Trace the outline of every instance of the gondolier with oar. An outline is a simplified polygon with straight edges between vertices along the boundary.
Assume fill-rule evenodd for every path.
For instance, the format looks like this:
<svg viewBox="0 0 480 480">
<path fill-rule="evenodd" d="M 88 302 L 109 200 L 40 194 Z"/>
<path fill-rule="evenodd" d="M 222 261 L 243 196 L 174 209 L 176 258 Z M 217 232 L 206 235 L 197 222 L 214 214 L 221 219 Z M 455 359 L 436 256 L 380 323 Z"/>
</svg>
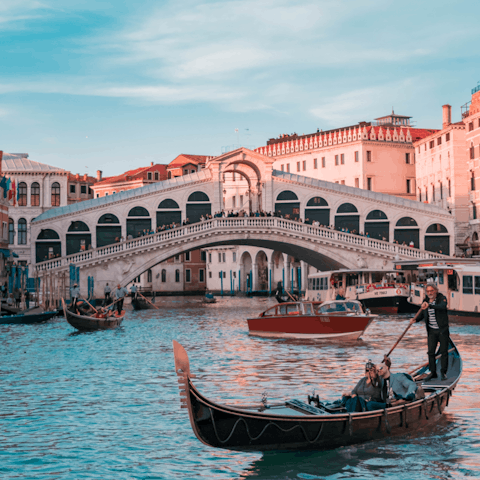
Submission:
<svg viewBox="0 0 480 480">
<path fill-rule="evenodd" d="M 125 287 L 121 287 L 119 283 L 114 291 L 114 295 L 116 303 L 118 314 L 120 315 L 122 311 L 123 307 L 124 297 L 129 294 Z"/>
<path fill-rule="evenodd" d="M 428 340 L 428 351 L 429 367 L 430 373 L 423 381 L 427 381 L 438 377 L 435 356 L 437 345 L 440 344 L 439 352 L 441 355 L 441 380 L 447 380 L 449 333 L 449 323 L 447 309 L 447 299 L 443 294 L 439 293 L 437 285 L 433 283 L 428 283 L 425 289 L 426 296 L 421 306 L 423 313 L 410 321 L 410 324 L 424 320 L 426 325 Z"/>
</svg>

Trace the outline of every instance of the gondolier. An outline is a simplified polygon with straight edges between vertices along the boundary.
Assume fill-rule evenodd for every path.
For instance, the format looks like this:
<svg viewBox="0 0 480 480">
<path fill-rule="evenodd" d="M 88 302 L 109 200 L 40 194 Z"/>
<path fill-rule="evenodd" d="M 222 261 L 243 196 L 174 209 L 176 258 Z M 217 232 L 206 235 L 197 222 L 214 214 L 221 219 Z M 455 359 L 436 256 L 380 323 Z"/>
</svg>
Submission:
<svg viewBox="0 0 480 480">
<path fill-rule="evenodd" d="M 447 299 L 443 294 L 439 293 L 437 285 L 433 283 L 429 283 L 425 288 L 426 294 L 420 309 L 423 310 L 423 315 L 419 315 L 416 322 L 424 320 L 426 325 L 428 340 L 428 354 L 430 374 L 426 380 L 438 378 L 435 356 L 437 345 L 440 344 L 441 364 L 441 380 L 446 380 L 447 376 L 448 362 L 449 326 L 447 307 Z M 415 319 L 411 319 L 410 323 L 414 323 Z"/>
<path fill-rule="evenodd" d="M 110 303 L 111 301 L 111 288 L 109 285 L 109 283 L 106 283 L 106 285 L 104 288 L 104 305 L 106 305 Z"/>
<path fill-rule="evenodd" d="M 124 296 L 128 295 L 128 291 L 123 287 L 119 284 L 118 283 L 117 287 L 114 292 L 115 301 L 117 301 L 116 305 L 117 307 L 118 314 L 120 315 L 123 309 Z"/>
<path fill-rule="evenodd" d="M 137 286 L 134 284 L 133 284 L 130 289 L 131 291 L 131 297 L 134 299 L 138 298 L 137 297 Z"/>
<path fill-rule="evenodd" d="M 78 299 L 80 296 L 80 288 L 79 288 L 77 283 L 74 283 L 73 287 L 71 287 L 71 307 L 73 310 L 74 312 L 77 307 L 77 303 Z"/>
</svg>

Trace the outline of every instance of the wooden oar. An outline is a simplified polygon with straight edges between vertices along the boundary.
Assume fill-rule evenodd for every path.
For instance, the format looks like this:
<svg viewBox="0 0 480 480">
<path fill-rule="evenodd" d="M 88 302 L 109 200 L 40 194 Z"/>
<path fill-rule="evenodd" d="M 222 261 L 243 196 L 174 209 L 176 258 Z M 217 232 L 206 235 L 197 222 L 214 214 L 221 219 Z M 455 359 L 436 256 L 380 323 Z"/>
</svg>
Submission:
<svg viewBox="0 0 480 480">
<path fill-rule="evenodd" d="M 394 345 L 386 355 L 384 355 L 384 360 L 381 362 L 384 363 L 386 359 L 387 358 L 388 358 L 393 351 L 405 335 L 414 322 L 411 322 L 407 327 L 398 339 Z M 414 320 L 416 321 L 420 314 L 424 312 L 424 310 L 420 309 L 419 310 L 413 319 Z"/>
<path fill-rule="evenodd" d="M 285 294 L 286 292 L 287 294 L 290 298 L 292 300 L 295 302 L 299 301 L 297 300 L 299 299 L 295 299 L 287 290 L 285 290 Z"/>
<path fill-rule="evenodd" d="M 146 301 L 151 304 L 154 308 L 159 309 L 159 307 L 158 307 L 151 302 L 139 292 L 137 292 L 138 294 L 139 295 Z"/>
<path fill-rule="evenodd" d="M 114 305 L 119 301 L 125 297 L 122 297 L 116 300 L 112 303 L 109 305 L 103 308 L 107 309 Z"/>
<path fill-rule="evenodd" d="M 89 303 L 88 300 L 87 301 L 84 297 L 82 300 L 84 300 L 97 314 L 98 312 L 98 310 Z"/>
</svg>

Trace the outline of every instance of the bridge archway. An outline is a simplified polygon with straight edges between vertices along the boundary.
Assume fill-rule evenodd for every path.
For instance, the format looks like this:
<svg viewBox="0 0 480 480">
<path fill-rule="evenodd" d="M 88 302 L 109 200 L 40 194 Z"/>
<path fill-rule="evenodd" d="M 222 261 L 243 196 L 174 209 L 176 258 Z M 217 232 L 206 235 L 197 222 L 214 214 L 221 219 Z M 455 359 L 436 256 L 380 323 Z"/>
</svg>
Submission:
<svg viewBox="0 0 480 480">
<path fill-rule="evenodd" d="M 106 213 L 101 216 L 98 221 L 96 228 L 97 248 L 117 243 L 122 236 L 122 230 L 119 219 L 116 215 L 110 213 Z"/>
<path fill-rule="evenodd" d="M 88 250 L 91 246 L 91 233 L 89 228 L 87 224 L 82 221 L 72 221 L 68 229 L 66 236 L 66 254 L 69 255 L 82 251 Z"/>
<path fill-rule="evenodd" d="M 240 258 L 240 279 L 239 279 L 241 286 L 241 291 L 249 291 L 252 287 L 253 263 L 252 258 L 249 252 L 244 252 Z"/>
<path fill-rule="evenodd" d="M 450 252 L 450 237 L 447 228 L 443 225 L 439 223 L 434 223 L 429 226 L 426 230 L 425 239 L 425 250 L 426 250 L 438 253 Z"/>
<path fill-rule="evenodd" d="M 284 190 L 277 195 L 275 206 L 275 211 L 277 214 L 281 214 L 284 218 L 297 219 L 300 217 L 300 203 L 298 197 L 296 193 L 290 190 Z"/>
<path fill-rule="evenodd" d="M 329 226 L 330 224 L 330 209 L 328 203 L 324 198 L 319 196 L 316 196 L 309 199 L 306 205 L 304 217 L 306 222 L 308 218 L 310 223 L 318 221 L 320 225 Z"/>
<path fill-rule="evenodd" d="M 55 230 L 51 229 L 42 229 L 37 237 L 36 242 L 36 261 L 39 262 L 61 256 L 61 243 L 59 234 Z"/>
<path fill-rule="evenodd" d="M 126 232 L 127 238 L 131 237 L 136 238 L 143 234 L 144 230 L 148 232 L 152 229 L 152 224 L 150 214 L 146 208 L 140 206 L 136 206 L 131 209 L 128 214 L 126 225 Z"/>
<path fill-rule="evenodd" d="M 390 227 L 390 223 L 387 216 L 383 211 L 377 209 L 371 211 L 367 214 L 365 224 L 364 231 L 365 235 L 369 234 L 370 238 L 373 238 L 389 241 L 390 236 L 389 231 Z"/>
<path fill-rule="evenodd" d="M 173 223 L 180 225 L 182 221 L 182 213 L 180 207 L 176 201 L 172 199 L 166 199 L 161 201 L 157 208 L 156 217 L 156 222 L 157 228 L 172 224 Z"/>
<path fill-rule="evenodd" d="M 394 240 L 401 245 L 409 245 L 412 241 L 415 248 L 419 248 L 420 236 L 420 231 L 417 224 L 416 220 L 411 217 L 401 217 L 396 223 L 394 235 Z"/>
<path fill-rule="evenodd" d="M 338 208 L 335 217 L 335 228 L 338 230 L 344 230 L 350 232 L 355 232 L 359 233 L 360 229 L 360 220 L 357 207 L 351 203 L 342 203 Z"/>
<path fill-rule="evenodd" d="M 186 219 L 191 223 L 197 223 L 203 215 L 205 217 L 212 214 L 211 209 L 211 205 L 210 200 L 207 194 L 201 191 L 196 191 L 189 195 L 186 206 Z"/>
</svg>

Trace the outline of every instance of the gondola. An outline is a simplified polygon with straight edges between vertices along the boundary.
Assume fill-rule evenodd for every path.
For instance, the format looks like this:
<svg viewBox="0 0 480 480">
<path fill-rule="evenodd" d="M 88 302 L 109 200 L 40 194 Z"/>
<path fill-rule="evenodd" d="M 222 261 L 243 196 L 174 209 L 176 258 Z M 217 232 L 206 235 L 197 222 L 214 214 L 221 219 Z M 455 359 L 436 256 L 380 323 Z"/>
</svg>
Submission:
<svg viewBox="0 0 480 480">
<path fill-rule="evenodd" d="M 40 323 L 48 320 L 55 316 L 59 312 L 55 311 L 51 311 L 39 313 L 25 314 L 7 315 L 0 317 L 0 325 L 13 324 L 31 324 Z"/>
<path fill-rule="evenodd" d="M 120 326 L 125 316 L 125 310 L 122 310 L 121 314 L 116 313 L 112 316 L 107 318 L 99 318 L 92 316 L 76 314 L 72 312 L 67 308 L 63 299 L 62 298 L 62 303 L 65 317 L 68 323 L 76 329 L 84 331 L 88 331 L 110 329 Z"/>
<path fill-rule="evenodd" d="M 216 404 L 202 395 L 192 383 L 194 376 L 190 372 L 188 354 L 178 342 L 173 341 L 175 367 L 178 378 L 182 408 L 187 408 L 194 433 L 201 442 L 209 446 L 238 451 L 309 450 L 327 450 L 393 436 L 410 433 L 429 425 L 435 425 L 441 417 L 460 378 L 462 371 L 462 361 L 456 346 L 450 340 L 448 377 L 445 381 L 435 380 L 422 383 L 422 378 L 426 377 L 427 365 L 419 366 L 413 375 L 425 392 L 425 398 L 408 403 L 376 411 L 352 413 L 346 413 L 341 406 L 324 404 L 317 399 L 308 398 L 306 402 L 294 398 L 275 405 L 268 405 L 266 401 L 255 406 L 245 407 L 233 407 Z M 316 405 L 309 404 L 312 399 Z M 437 368 L 441 368 L 437 359 Z"/>
<path fill-rule="evenodd" d="M 153 303 L 154 302 L 150 303 L 145 299 L 137 295 L 136 297 L 132 297 L 131 304 L 134 310 L 140 310 L 153 309 L 157 308 L 153 305 Z"/>
</svg>

